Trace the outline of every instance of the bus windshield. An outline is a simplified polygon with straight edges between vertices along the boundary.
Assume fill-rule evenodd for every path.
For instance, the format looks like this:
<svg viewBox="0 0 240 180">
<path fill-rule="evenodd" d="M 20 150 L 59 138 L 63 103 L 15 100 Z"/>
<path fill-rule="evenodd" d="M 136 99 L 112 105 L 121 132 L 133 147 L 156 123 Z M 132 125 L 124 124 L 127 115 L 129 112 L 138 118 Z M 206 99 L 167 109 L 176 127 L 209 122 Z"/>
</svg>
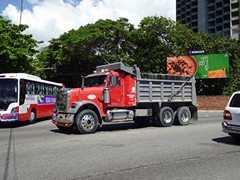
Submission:
<svg viewBox="0 0 240 180">
<path fill-rule="evenodd" d="M 8 107 L 10 103 L 17 102 L 17 93 L 18 95 L 17 88 L 17 80 L 15 79 L 0 79 L 0 109 L 2 110 L 6 110 Z"/>
<path fill-rule="evenodd" d="M 89 87 L 104 86 L 105 84 L 107 75 L 96 75 L 92 76 L 87 76 L 84 80 L 84 87 Z"/>
</svg>

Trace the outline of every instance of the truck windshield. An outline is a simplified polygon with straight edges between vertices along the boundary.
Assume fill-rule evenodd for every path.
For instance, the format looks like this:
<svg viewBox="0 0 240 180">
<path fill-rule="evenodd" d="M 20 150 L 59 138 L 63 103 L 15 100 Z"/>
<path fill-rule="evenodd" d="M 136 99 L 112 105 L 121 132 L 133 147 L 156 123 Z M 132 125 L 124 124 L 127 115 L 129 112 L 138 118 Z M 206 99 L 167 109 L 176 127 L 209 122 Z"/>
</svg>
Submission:
<svg viewBox="0 0 240 180">
<path fill-rule="evenodd" d="M 0 110 L 6 110 L 8 107 L 10 103 L 17 102 L 17 80 L 15 79 L 0 79 Z"/>
<path fill-rule="evenodd" d="M 100 75 L 96 76 L 97 75 L 93 76 L 87 76 L 84 80 L 84 87 L 93 87 L 100 86 L 104 86 L 106 82 L 106 79 L 107 75 Z"/>
</svg>

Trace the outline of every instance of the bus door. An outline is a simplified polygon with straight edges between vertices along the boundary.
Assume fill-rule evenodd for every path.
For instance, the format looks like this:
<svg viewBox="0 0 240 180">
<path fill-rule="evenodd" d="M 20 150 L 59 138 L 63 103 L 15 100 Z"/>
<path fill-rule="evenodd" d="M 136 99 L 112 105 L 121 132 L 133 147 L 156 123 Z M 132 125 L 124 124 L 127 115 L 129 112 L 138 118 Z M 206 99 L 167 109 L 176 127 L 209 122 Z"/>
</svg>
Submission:
<svg viewBox="0 0 240 180">
<path fill-rule="evenodd" d="M 26 81 L 22 79 L 20 81 L 20 86 L 19 90 L 20 88 L 19 103 L 19 120 L 22 121 L 20 120 L 24 120 L 28 119 L 28 114 L 27 116 L 28 109 L 30 106 L 30 104 L 28 100 L 27 100 L 28 98 L 26 92 Z"/>
</svg>

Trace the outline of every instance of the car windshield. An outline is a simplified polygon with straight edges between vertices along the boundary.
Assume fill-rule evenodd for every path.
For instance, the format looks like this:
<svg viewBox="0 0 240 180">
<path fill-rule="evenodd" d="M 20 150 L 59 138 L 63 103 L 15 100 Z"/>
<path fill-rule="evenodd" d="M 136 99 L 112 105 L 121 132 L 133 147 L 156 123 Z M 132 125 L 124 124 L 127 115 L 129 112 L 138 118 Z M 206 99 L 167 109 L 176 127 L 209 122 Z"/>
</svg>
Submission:
<svg viewBox="0 0 240 180">
<path fill-rule="evenodd" d="M 15 79 L 0 79 L 0 107 L 1 111 L 2 109 L 6 110 L 9 104 L 15 102 L 17 102 L 17 80 Z"/>
<path fill-rule="evenodd" d="M 84 87 L 93 87 L 100 86 L 104 86 L 106 82 L 106 79 L 107 75 L 96 75 L 92 76 L 87 76 L 84 80 Z"/>
</svg>

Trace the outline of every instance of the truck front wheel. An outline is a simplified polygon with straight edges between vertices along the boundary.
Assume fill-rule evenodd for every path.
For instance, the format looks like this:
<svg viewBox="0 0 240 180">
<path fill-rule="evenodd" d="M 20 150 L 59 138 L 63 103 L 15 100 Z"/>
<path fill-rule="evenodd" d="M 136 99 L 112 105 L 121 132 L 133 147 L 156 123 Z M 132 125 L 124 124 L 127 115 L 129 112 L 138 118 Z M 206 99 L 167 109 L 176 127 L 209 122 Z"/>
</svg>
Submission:
<svg viewBox="0 0 240 180">
<path fill-rule="evenodd" d="M 97 130 L 98 126 L 98 122 L 99 122 L 97 114 L 93 111 L 88 109 L 86 110 L 84 110 L 78 113 L 75 120 L 77 129 L 80 133 L 85 134 L 93 133 Z"/>
</svg>

